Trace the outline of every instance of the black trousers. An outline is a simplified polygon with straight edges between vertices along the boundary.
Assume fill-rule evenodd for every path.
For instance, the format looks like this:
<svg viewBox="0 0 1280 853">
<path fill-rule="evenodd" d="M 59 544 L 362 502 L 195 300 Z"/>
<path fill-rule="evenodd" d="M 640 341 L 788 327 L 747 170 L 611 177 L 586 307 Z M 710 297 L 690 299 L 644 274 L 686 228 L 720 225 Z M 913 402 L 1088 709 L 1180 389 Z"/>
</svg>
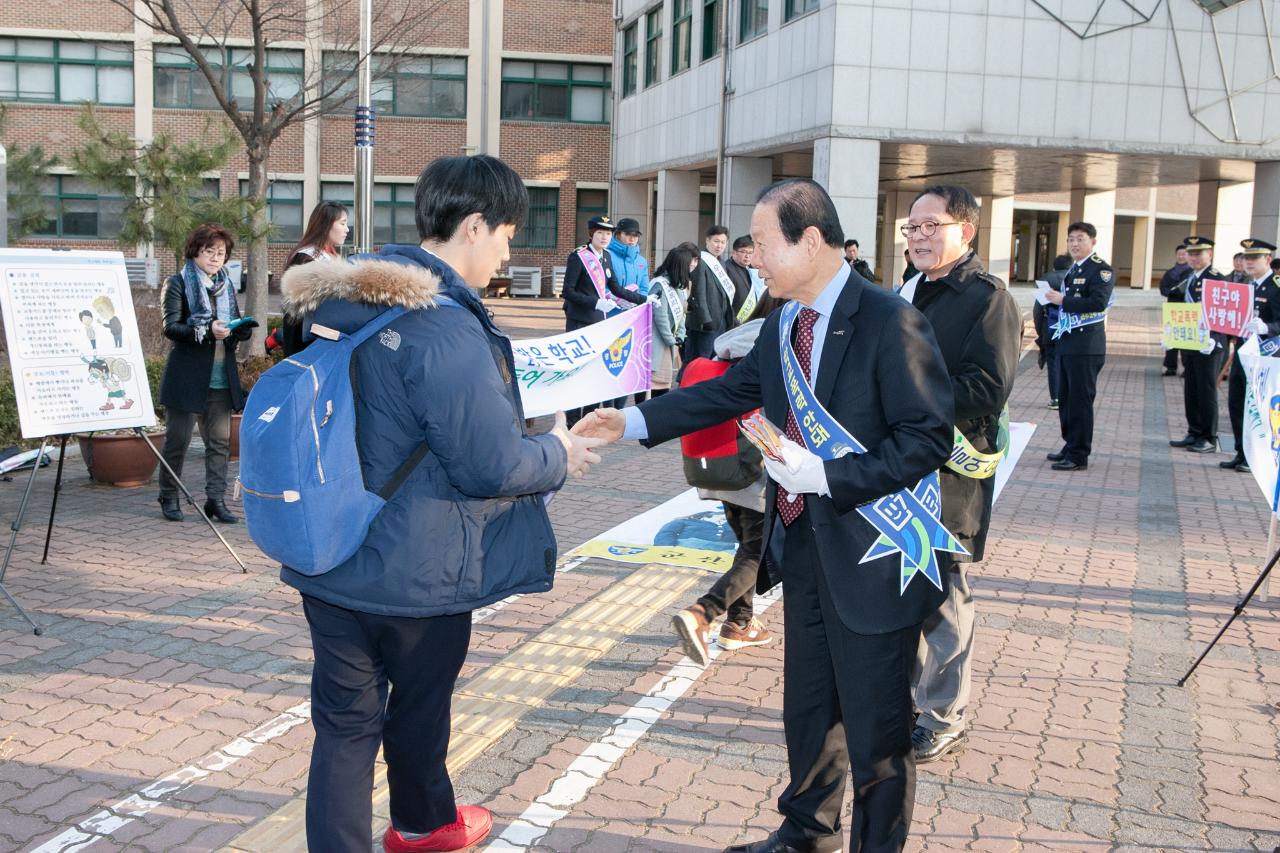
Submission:
<svg viewBox="0 0 1280 853">
<path fill-rule="evenodd" d="M 725 614 L 727 619 L 743 626 L 753 617 L 753 602 L 761 558 L 764 516 L 756 510 L 727 502 L 722 502 L 726 518 L 739 543 L 732 565 L 697 602 L 704 608 L 708 621 L 712 621 L 721 614 Z"/>
<path fill-rule="evenodd" d="M 848 853 L 896 853 L 904 848 L 910 826 L 916 786 L 911 739 L 912 717 L 911 674 L 922 630 L 919 624 L 881 635 L 858 634 L 845 627 L 830 597 L 806 510 L 786 531 L 782 564 L 785 630 L 783 719 L 791 779 L 777 802 L 784 819 L 779 837 L 795 848 L 823 853 L 840 849 L 841 815 L 845 783 L 852 769 L 854 799 Z M 843 563 L 829 570 L 846 571 L 851 568 Z"/>
<path fill-rule="evenodd" d="M 392 824 L 403 832 L 426 833 L 457 819 L 454 792 L 445 764 L 449 740 L 451 696 L 470 641 L 471 614 L 418 618 L 381 616 L 344 609 L 303 595 L 304 610 L 311 632 L 315 659 L 312 682 L 312 719 L 315 735 L 309 778 L 306 812 L 307 841 L 310 853 L 343 853 L 370 848 L 374 764 L 380 745 L 386 762 Z"/>
<path fill-rule="evenodd" d="M 1176 371 L 1178 364 L 1178 356 L 1179 350 L 1173 349 L 1164 351 L 1163 362 L 1163 367 L 1165 370 Z"/>
<path fill-rule="evenodd" d="M 1059 353 L 1059 416 L 1065 458 L 1077 464 L 1086 464 L 1091 451 L 1094 428 L 1094 407 L 1097 377 L 1105 361 L 1105 355 L 1080 355 Z"/>
<path fill-rule="evenodd" d="M 1189 350 L 1182 350 L 1184 373 L 1184 406 L 1189 435 L 1198 440 L 1216 441 L 1218 433 L 1218 402 L 1216 382 L 1225 356 L 1225 349 L 1220 346 L 1211 353 L 1207 354 Z"/>
<path fill-rule="evenodd" d="M 1243 443 L 1243 415 L 1246 392 L 1246 377 L 1238 355 L 1233 355 L 1228 378 L 1228 408 L 1235 449 L 1235 458 L 1244 460 Z"/>
<path fill-rule="evenodd" d="M 706 332 L 702 331 L 688 330 L 686 336 L 682 354 L 684 365 L 688 364 L 697 358 L 715 358 L 714 341 L 724 330 Z"/>
</svg>

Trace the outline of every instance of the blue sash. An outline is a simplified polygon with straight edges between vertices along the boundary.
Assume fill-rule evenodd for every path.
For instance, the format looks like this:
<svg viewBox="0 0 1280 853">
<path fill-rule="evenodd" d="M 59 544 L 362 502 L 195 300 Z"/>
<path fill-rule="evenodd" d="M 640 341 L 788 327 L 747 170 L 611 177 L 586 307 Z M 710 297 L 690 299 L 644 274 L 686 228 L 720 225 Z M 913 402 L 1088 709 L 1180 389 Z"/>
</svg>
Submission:
<svg viewBox="0 0 1280 853">
<path fill-rule="evenodd" d="M 941 495 L 937 471 L 923 478 L 913 487 L 859 506 L 857 512 L 881 534 L 859 562 L 863 563 L 897 553 L 901 553 L 900 574 L 900 595 L 916 574 L 923 574 L 941 591 L 943 587 L 935 551 L 963 554 L 969 553 L 940 522 Z M 803 376 L 800 364 L 790 342 L 791 327 L 802 306 L 793 299 L 783 307 L 780 322 L 780 354 L 787 397 L 806 447 L 823 460 L 835 459 L 850 453 L 865 454 L 866 448 L 826 411 Z"/>
</svg>

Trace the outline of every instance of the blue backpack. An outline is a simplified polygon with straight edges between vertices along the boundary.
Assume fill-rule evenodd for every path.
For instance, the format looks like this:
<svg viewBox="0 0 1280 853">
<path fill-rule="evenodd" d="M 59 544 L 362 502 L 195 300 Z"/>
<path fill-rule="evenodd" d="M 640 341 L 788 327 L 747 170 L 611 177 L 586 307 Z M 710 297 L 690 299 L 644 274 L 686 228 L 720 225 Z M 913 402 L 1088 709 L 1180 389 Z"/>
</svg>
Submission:
<svg viewBox="0 0 1280 853">
<path fill-rule="evenodd" d="M 267 370 L 254 385 L 245 406 L 240 431 L 240 481 L 249 536 L 267 556 L 302 574 L 312 576 L 328 572 L 349 559 L 363 543 L 375 516 L 426 454 L 425 441 L 377 493 L 369 491 L 364 484 L 357 444 L 353 360 L 356 348 L 406 311 L 402 306 L 386 310 L 351 335 L 342 334 L 333 340 L 319 337 L 304 350 Z"/>
</svg>

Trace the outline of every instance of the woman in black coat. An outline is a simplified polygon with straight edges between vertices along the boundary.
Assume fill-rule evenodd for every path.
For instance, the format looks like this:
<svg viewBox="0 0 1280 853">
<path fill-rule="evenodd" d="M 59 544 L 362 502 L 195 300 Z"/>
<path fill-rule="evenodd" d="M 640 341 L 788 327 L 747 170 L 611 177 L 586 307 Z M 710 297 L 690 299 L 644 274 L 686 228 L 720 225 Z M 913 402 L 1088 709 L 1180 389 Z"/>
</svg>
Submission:
<svg viewBox="0 0 1280 853">
<path fill-rule="evenodd" d="M 240 384 L 235 354 L 238 342 L 248 339 L 256 322 L 249 320 L 232 329 L 229 324 L 241 318 L 234 289 L 224 267 L 235 241 L 221 225 L 204 224 L 189 236 L 184 252 L 186 261 L 181 271 L 166 280 L 163 293 L 164 333 L 173 343 L 160 386 L 160 401 L 166 408 L 166 434 L 163 456 L 176 475 L 181 476 L 185 457 L 197 421 L 205 444 L 206 484 L 205 514 L 225 524 L 239 520 L 225 506 L 232 412 L 242 410 L 245 396 Z M 171 521 L 183 521 L 177 482 L 165 470 L 161 470 L 159 499 L 164 517 Z"/>
</svg>

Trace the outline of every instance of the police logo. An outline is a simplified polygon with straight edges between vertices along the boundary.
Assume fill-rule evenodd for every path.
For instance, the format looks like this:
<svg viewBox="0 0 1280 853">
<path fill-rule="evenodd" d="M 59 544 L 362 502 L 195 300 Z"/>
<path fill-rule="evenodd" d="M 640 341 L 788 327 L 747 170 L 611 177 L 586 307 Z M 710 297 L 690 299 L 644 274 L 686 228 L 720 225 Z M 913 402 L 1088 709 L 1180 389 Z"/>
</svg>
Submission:
<svg viewBox="0 0 1280 853">
<path fill-rule="evenodd" d="M 633 556 L 644 553 L 645 549 L 643 548 L 623 546 L 608 546 L 607 550 L 611 555 L 618 556 Z"/>
<path fill-rule="evenodd" d="M 1252 239 L 1248 239 L 1240 242 L 1243 248 L 1250 249 L 1254 247 L 1255 241 Z"/>
<path fill-rule="evenodd" d="M 1100 273 L 1100 277 L 1104 283 L 1108 283 L 1112 280 L 1113 275 L 1112 271 L 1108 270 L 1101 270 Z"/>
<path fill-rule="evenodd" d="M 1280 452 L 1280 395 L 1274 395 L 1271 399 L 1269 407 L 1270 445 L 1273 452 Z"/>
<path fill-rule="evenodd" d="M 613 376 L 618 377 L 626 367 L 632 350 L 633 338 L 633 329 L 629 329 L 613 341 L 602 354 L 602 358 L 606 367 Z"/>
</svg>

